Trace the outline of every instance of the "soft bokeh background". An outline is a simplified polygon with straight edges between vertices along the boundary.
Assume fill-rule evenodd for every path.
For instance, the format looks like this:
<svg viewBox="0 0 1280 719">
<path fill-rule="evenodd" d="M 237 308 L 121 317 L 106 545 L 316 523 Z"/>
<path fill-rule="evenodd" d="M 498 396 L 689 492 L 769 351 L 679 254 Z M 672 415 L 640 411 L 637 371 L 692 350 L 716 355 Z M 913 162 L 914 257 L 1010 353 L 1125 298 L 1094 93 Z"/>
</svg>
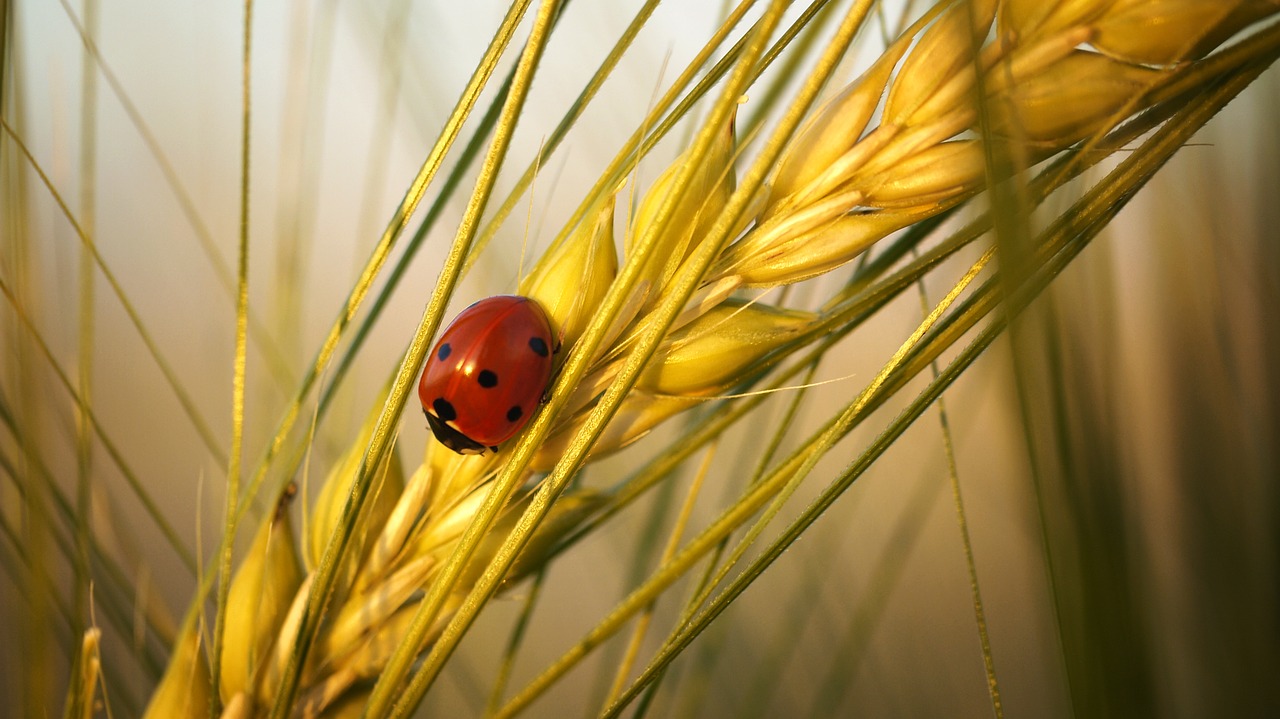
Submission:
<svg viewBox="0 0 1280 719">
<path fill-rule="evenodd" d="M 1279 256 L 1280 141 L 1274 128 L 1280 85 L 1273 70 L 1205 129 L 1058 281 L 1050 295 L 945 396 L 1004 709 L 1012 716 L 1269 716 L 1280 712 L 1280 517 Z M 230 438 L 234 301 L 213 266 L 234 266 L 239 218 L 241 8 L 233 4 L 104 2 L 92 33 L 112 79 L 97 74 L 91 164 L 85 165 L 83 47 L 68 12 L 84 21 L 84 7 L 22 1 L 11 6 L 3 113 L 81 221 L 225 450 Z M 678 662 L 651 716 L 991 715 L 990 704 L 938 416 L 931 411 Z M 296 380 L 312 356 L 505 9 L 497 4 L 296 2 L 254 6 L 250 304 Z M 92 404 L 107 433 L 191 546 L 208 557 L 220 531 L 224 480 L 102 276 L 94 280 Z M 716 25 L 715 3 L 665 3 L 533 191 L 461 288 L 458 304 L 513 289 L 522 257 L 537 256 L 652 100 Z M 79 355 L 79 242 L 49 194 L 6 136 L 2 142 L 3 279 L 16 289 L 55 357 L 73 375 Z M 598 621 L 655 561 L 635 547 L 647 536 L 659 547 L 674 514 L 647 500 L 559 560 L 549 576 L 511 686 L 520 687 Z M 347 444 L 415 327 L 463 202 L 457 201 L 427 241 L 318 432 L 310 467 L 319 476 Z M 509 166 L 522 169 L 633 13 L 634 1 L 572 4 L 543 61 Z M 46 626 L 26 624 L 25 602 L 48 603 L 48 589 L 15 582 L 23 538 L 6 536 L 0 594 L 0 696 L 43 695 L 60 712 L 68 636 L 55 612 Z M 69 492 L 76 476 L 73 403 L 5 305 L 0 385 L 30 443 Z M 91 460 L 101 531 L 128 561 L 137 582 L 178 616 L 194 582 L 148 521 L 99 446 Z M 424 706 L 431 716 L 478 715 L 520 603 L 499 599 L 485 614 Z M 829 406 L 806 409 L 808 428 L 856 394 L 919 321 L 920 299 L 909 293 L 848 339 L 827 364 Z M 260 457 L 288 395 L 255 346 L 250 354 L 245 458 L 250 467 Z M 621 645 L 617 641 L 532 708 L 534 717 L 589 713 L 600 701 Z M 746 452 L 782 404 L 725 443 L 694 520 L 705 524 L 753 466 Z M 786 514 L 792 516 L 914 395 L 910 389 L 826 458 Z M 663 441 L 656 435 L 588 472 L 586 483 L 608 487 Z M 139 697 L 144 688 L 124 637 L 108 631 L 103 652 Z M 416 410 L 403 420 L 399 451 L 415 461 L 429 437 Z M 124 92 L 182 185 L 176 192 L 117 92 Z M 13 482 L 3 481 L 0 493 L 9 527 L 30 519 Z M 679 131 L 640 170 L 642 188 L 679 150 Z M 674 620 L 687 588 L 680 584 L 657 609 L 659 629 Z M 936 301 L 966 265 L 957 260 L 927 287 Z M 843 275 L 800 288 L 799 297 L 821 298 Z M 23 445 L 6 432 L 0 447 L 20 469 Z M 55 592 L 70 592 L 69 569 L 51 561 Z M 684 494 L 688 474 L 657 493 Z M 201 249 L 200 223 L 221 259 Z M 851 57 L 849 78 L 865 65 Z"/>
</svg>

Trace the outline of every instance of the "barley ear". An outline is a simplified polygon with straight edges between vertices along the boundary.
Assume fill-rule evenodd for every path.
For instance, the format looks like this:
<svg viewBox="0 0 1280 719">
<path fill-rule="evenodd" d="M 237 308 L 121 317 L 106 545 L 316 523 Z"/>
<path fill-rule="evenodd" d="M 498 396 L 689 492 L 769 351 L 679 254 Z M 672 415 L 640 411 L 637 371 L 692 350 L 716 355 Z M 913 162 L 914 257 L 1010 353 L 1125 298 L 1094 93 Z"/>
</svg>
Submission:
<svg viewBox="0 0 1280 719">
<path fill-rule="evenodd" d="M 356 691 L 348 690 L 338 699 L 323 710 L 319 715 L 318 719 L 361 719 L 371 691 L 370 687 L 362 687 Z"/>
<path fill-rule="evenodd" d="M 1278 10 L 1277 3 L 1266 0 L 1222 0 L 1215 2 L 1184 0 L 1117 0 L 1096 23 L 1097 35 L 1092 43 L 1099 51 L 1117 59 L 1140 64 L 1165 65 L 1200 58 L 1242 28 Z"/>
<path fill-rule="evenodd" d="M 482 455 L 461 455 L 452 451 L 435 441 L 428 441 L 424 461 L 429 465 L 432 477 L 432 489 L 427 507 L 434 513 L 438 513 L 467 495 L 490 479 L 501 464 L 499 455 L 495 452 Z"/>
<path fill-rule="evenodd" d="M 429 518 L 410 540 L 405 552 L 407 558 L 419 558 L 435 555 L 441 547 L 455 540 L 466 529 L 475 513 L 484 502 L 492 488 L 492 482 L 484 481 L 469 491 L 452 495 L 447 501 L 433 507 Z"/>
<path fill-rule="evenodd" d="M 1118 110 L 1157 84 L 1164 75 L 1159 71 L 1115 60 L 1094 52 L 1075 50 L 1068 55 L 1044 67 L 1037 67 L 1024 73 L 1018 63 L 1012 63 L 1012 74 L 1007 88 L 999 88 L 999 94 L 992 98 L 1003 111 L 993 114 L 994 131 L 999 135 L 1051 150 L 1061 148 L 1093 134 L 1104 127 Z"/>
<path fill-rule="evenodd" d="M 299 634 L 302 617 L 307 605 L 308 596 L 314 576 L 314 572 L 306 574 L 294 596 L 280 625 L 277 638 L 271 651 L 271 656 L 262 672 L 258 686 L 262 688 L 265 696 L 282 682 L 282 677 L 290 659 Z M 308 657 L 308 665 L 314 664 L 315 654 Z"/>
<path fill-rule="evenodd" d="M 340 517 L 381 411 L 385 392 L 376 399 L 359 434 L 328 474 L 315 501 L 313 513 L 309 525 L 304 557 L 309 568 L 317 566 Z M 374 494 L 363 515 L 358 519 L 351 549 L 344 560 L 344 572 L 347 578 L 337 586 L 351 586 L 360 561 L 373 541 L 371 534 L 380 530 L 393 510 L 404 486 L 404 472 L 397 452 L 393 446 L 384 457 L 382 465 L 378 467 L 370 491 Z"/>
<path fill-rule="evenodd" d="M 887 50 L 874 65 L 857 80 L 823 106 L 789 144 L 779 161 L 779 168 L 770 188 L 770 193 L 760 217 L 764 219 L 776 213 L 781 202 L 807 186 L 824 172 L 860 138 L 882 98 L 895 65 L 910 44 L 905 37 Z"/>
<path fill-rule="evenodd" d="M 982 144 L 976 140 L 953 140 L 925 148 L 885 171 L 863 178 L 863 205 L 891 209 L 917 209 L 931 205 L 939 206 L 980 188 L 985 178 L 986 166 Z"/>
<path fill-rule="evenodd" d="M 154 691 L 143 715 L 144 719 L 207 719 L 211 706 L 210 683 L 210 669 L 201 645 L 201 639 L 196 622 L 189 622 L 177 639 L 173 653 L 159 684 Z"/>
<path fill-rule="evenodd" d="M 597 310 L 619 269 L 614 241 L 614 215 L 615 197 L 609 196 L 604 198 L 587 213 L 577 228 L 539 264 L 537 269 L 520 284 L 520 293 L 538 301 L 551 320 L 564 351 L 573 346 Z"/>
<path fill-rule="evenodd" d="M 237 693 L 247 691 L 261 700 L 261 693 L 254 690 L 254 677 L 268 661 L 271 649 L 285 615 L 302 581 L 302 566 L 297 553 L 288 507 L 292 494 L 286 493 L 272 514 L 266 518 L 256 534 L 248 553 L 232 578 L 228 593 L 227 608 L 228 625 L 224 641 L 223 662 L 220 678 L 222 699 L 227 702 Z"/>
<path fill-rule="evenodd" d="M 223 707 L 219 719 L 250 719 L 254 716 L 253 705 L 247 694 L 242 691 L 232 695 L 228 700 L 224 701 Z"/>
<path fill-rule="evenodd" d="M 90 627 L 84 632 L 77 662 L 78 674 L 72 678 L 64 715 L 70 719 L 91 719 L 94 714 L 94 701 L 101 678 L 101 658 L 100 654 L 101 630 L 97 627 Z"/>
<path fill-rule="evenodd" d="M 651 307 L 661 296 L 661 291 L 687 257 L 711 228 L 726 205 L 736 185 L 733 163 L 735 156 L 734 114 L 731 114 L 724 127 L 717 133 L 704 161 L 696 167 L 685 193 L 675 200 L 675 207 L 665 235 L 657 238 L 655 250 L 650 254 L 637 290 L 643 297 L 642 306 Z M 646 234 L 658 218 L 679 172 L 689 160 L 682 154 L 656 180 L 642 199 L 631 227 L 626 236 L 626 254 L 635 251 L 635 243 Z"/>
<path fill-rule="evenodd" d="M 348 597 L 341 607 L 334 614 L 322 643 L 324 662 L 326 666 L 335 664 L 335 660 L 349 655 L 370 632 L 380 631 L 392 615 L 429 581 L 430 575 L 438 567 L 438 559 L 434 556 L 419 556 L 405 561 L 391 574 L 365 591 Z"/>
<path fill-rule="evenodd" d="M 1004 36 L 1017 43 L 1026 44 L 1057 34 L 1069 28 L 1089 24 L 1098 18 L 1114 4 L 1116 0 L 1004 0 L 999 7 L 998 24 Z"/>
<path fill-rule="evenodd" d="M 508 586 L 543 566 L 558 543 L 603 504 L 606 496 L 594 490 L 579 489 L 566 492 L 556 500 L 512 565 L 503 581 L 503 586 Z M 523 515 L 535 493 L 531 490 L 516 499 L 507 507 L 478 549 L 475 560 L 470 564 L 459 585 L 469 587 L 475 583 Z"/>
<path fill-rule="evenodd" d="M 723 392 L 746 379 L 764 357 L 793 339 L 815 319 L 814 313 L 775 308 L 761 303 L 748 303 L 744 300 L 730 299 L 666 338 L 637 383 L 637 387 L 657 394 L 680 395 L 705 395 Z"/>
<path fill-rule="evenodd" d="M 918 42 L 904 61 L 892 85 L 885 103 L 884 124 L 905 127 L 936 119 L 937 110 L 925 111 L 940 106 L 953 106 L 964 99 L 964 89 L 972 85 L 974 58 L 995 17 L 996 7 L 994 0 L 975 0 L 955 4 L 922 34 Z"/>
<path fill-rule="evenodd" d="M 938 208 L 931 204 L 906 210 L 882 210 L 847 214 L 816 229 L 795 236 L 774 238 L 750 235 L 743 241 L 730 247 L 722 257 L 713 274 L 717 277 L 734 277 L 745 287 L 772 287 L 792 283 L 819 275 L 841 266 L 889 234 L 936 214 Z"/>
<path fill-rule="evenodd" d="M 370 584 L 382 578 L 397 559 L 406 541 L 416 526 L 420 515 L 426 506 L 437 483 L 430 462 L 424 461 L 410 477 L 393 510 L 378 536 L 365 562 L 357 582 L 357 590 L 362 591 Z"/>
<path fill-rule="evenodd" d="M 587 462 L 593 461 L 617 451 L 640 439 L 660 423 L 703 402 L 701 398 L 654 394 L 637 388 L 628 394 L 589 452 Z M 530 464 L 531 469 L 538 472 L 549 471 L 557 462 L 586 421 L 590 409 L 585 409 L 567 422 L 559 426 L 538 449 Z"/>
</svg>

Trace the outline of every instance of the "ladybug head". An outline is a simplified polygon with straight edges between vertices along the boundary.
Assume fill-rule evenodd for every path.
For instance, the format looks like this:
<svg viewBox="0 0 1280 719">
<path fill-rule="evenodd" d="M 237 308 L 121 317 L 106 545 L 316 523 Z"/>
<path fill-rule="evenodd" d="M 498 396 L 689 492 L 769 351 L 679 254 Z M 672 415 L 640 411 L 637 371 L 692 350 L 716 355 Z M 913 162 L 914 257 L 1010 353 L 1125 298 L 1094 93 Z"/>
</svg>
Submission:
<svg viewBox="0 0 1280 719">
<path fill-rule="evenodd" d="M 486 449 L 497 451 L 496 447 L 486 447 L 463 434 L 429 412 L 423 410 L 429 425 L 438 440 L 446 447 L 460 454 L 467 455 L 483 455 Z"/>
</svg>

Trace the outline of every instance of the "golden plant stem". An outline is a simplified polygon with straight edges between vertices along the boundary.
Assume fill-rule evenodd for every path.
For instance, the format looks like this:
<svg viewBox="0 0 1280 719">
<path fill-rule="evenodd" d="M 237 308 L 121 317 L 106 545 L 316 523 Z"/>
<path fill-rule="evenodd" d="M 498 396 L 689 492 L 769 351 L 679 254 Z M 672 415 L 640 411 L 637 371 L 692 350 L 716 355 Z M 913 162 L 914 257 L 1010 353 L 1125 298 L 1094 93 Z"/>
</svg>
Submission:
<svg viewBox="0 0 1280 719">
<path fill-rule="evenodd" d="M 89 623 L 89 593 L 91 585 L 90 543 L 91 479 L 93 452 L 92 431 L 86 412 L 92 400 L 95 334 L 94 269 L 92 255 L 83 243 L 79 252 L 78 353 L 78 373 L 79 401 L 75 415 L 76 463 L 75 552 L 72 563 L 74 574 L 75 622 L 71 625 L 76 633 L 85 631 Z M 95 235 L 96 208 L 97 106 L 97 79 L 89 52 L 81 54 L 80 174 L 81 182 L 79 205 L 80 219 L 88 234 Z M 72 661 L 72 676 L 84 673 L 85 686 L 69 686 L 64 716 L 87 716 L 91 712 L 96 666 L 93 680 L 88 678 L 86 661 L 98 662 L 96 633 L 92 644 L 87 633 Z M 100 6 L 96 0 L 87 0 L 85 4 L 86 24 L 90 33 L 97 33 Z"/>
<path fill-rule="evenodd" d="M 99 440 L 137 497 L 186 567 L 194 573 L 197 566 L 193 555 L 183 544 L 178 534 L 152 499 L 115 444 L 107 434 L 91 408 L 85 405 L 85 414 Z M 40 350 L 62 385 L 77 404 L 81 404 L 79 394 L 66 371 L 58 362 L 6 281 L 0 276 L 0 293 L 5 296 L 22 324 L 28 329 Z"/>
<path fill-rule="evenodd" d="M 243 24 L 240 207 L 238 265 L 237 272 L 238 280 L 232 389 L 232 433 L 231 452 L 226 487 L 223 538 L 219 560 L 218 589 L 210 660 L 211 716 L 221 713 L 221 664 L 227 620 L 227 600 L 230 587 L 234 541 L 239 518 L 237 508 L 240 488 L 243 448 L 249 296 L 249 244 L 251 113 L 251 89 L 253 0 L 244 0 Z"/>
<path fill-rule="evenodd" d="M 96 264 L 124 309 L 139 336 L 209 451 L 221 466 L 226 466 L 227 458 L 195 403 L 181 385 L 174 370 L 145 326 L 133 303 L 129 300 L 118 280 L 98 251 L 95 242 L 82 226 L 42 167 L 38 163 L 18 134 L 1 116 L 0 127 L 8 134 L 23 156 L 36 172 L 81 242 L 88 248 Z M 194 562 L 190 566 L 194 573 Z"/>
<path fill-rule="evenodd" d="M 464 266 L 464 273 L 468 271 L 475 260 L 501 228 L 537 175 L 538 168 L 543 166 L 558 147 L 573 125 L 594 98 L 657 7 L 659 0 L 646 0 L 579 95 L 566 114 L 548 136 L 539 151 L 485 226 L 476 241 L 476 254 L 471 255 Z M 549 250 L 543 254 L 540 260 L 552 254 Z M 566 229 L 574 226 L 572 221 L 566 224 Z M 591 198 L 595 193 L 590 192 L 586 197 Z M 589 205 L 583 205 L 583 211 Z"/>
<path fill-rule="evenodd" d="M 196 204 L 151 128 L 126 91 L 122 82 L 101 54 L 91 33 L 76 15 L 68 0 L 59 0 L 73 28 L 79 35 L 87 53 L 93 58 L 97 68 L 157 165 L 210 264 L 219 283 L 230 299 L 235 300 L 235 279 L 207 224 L 199 213 Z M 279 348 L 271 335 L 255 315 L 251 315 L 249 327 L 251 337 L 262 352 L 281 392 L 295 381 Z"/>
<path fill-rule="evenodd" d="M 993 713 L 996 719 L 1003 719 L 1004 715 L 991 645 L 979 583 L 974 552 L 962 495 L 952 433 L 944 396 L 936 401 L 939 426 L 947 467 L 949 483 L 956 513 L 956 521 L 965 558 L 975 618 Z M 928 297 L 925 285 L 922 279 L 916 283 L 922 312 L 928 312 Z M 940 373 L 936 359 L 930 365 L 933 380 L 937 381 Z"/>
<path fill-rule="evenodd" d="M 519 616 L 510 636 L 509 642 L 498 669 L 490 695 L 486 704 L 484 717 L 491 717 L 500 706 L 513 669 L 518 651 L 523 642 L 534 608 L 540 599 L 542 587 L 547 573 L 545 568 L 536 574 L 530 585 Z"/>
<path fill-rule="evenodd" d="M 676 554 L 700 492 L 705 477 L 709 474 L 716 451 L 717 444 L 713 442 L 706 451 L 702 462 L 692 481 L 671 532 L 660 556 L 659 565 L 668 562 Z M 610 705 L 622 690 L 631 671 L 653 617 L 656 602 L 647 605 L 637 620 L 620 664 L 604 701 L 605 706 Z"/>
</svg>

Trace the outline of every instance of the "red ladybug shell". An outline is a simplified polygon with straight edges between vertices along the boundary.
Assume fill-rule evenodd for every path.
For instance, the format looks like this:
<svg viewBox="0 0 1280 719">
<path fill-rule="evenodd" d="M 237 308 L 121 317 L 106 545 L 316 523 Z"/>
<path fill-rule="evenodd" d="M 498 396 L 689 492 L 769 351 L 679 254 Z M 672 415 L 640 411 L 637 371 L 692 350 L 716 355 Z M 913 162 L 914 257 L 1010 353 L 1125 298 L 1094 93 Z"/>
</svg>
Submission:
<svg viewBox="0 0 1280 719">
<path fill-rule="evenodd" d="M 462 311 L 445 330 L 428 358 L 419 385 L 419 396 L 431 430 L 443 445 L 461 454 L 483 454 L 486 447 L 496 451 L 498 445 L 518 432 L 529 420 L 544 394 L 552 372 L 553 333 L 546 314 L 536 301 L 521 296 L 501 295 L 480 300 Z"/>
</svg>

